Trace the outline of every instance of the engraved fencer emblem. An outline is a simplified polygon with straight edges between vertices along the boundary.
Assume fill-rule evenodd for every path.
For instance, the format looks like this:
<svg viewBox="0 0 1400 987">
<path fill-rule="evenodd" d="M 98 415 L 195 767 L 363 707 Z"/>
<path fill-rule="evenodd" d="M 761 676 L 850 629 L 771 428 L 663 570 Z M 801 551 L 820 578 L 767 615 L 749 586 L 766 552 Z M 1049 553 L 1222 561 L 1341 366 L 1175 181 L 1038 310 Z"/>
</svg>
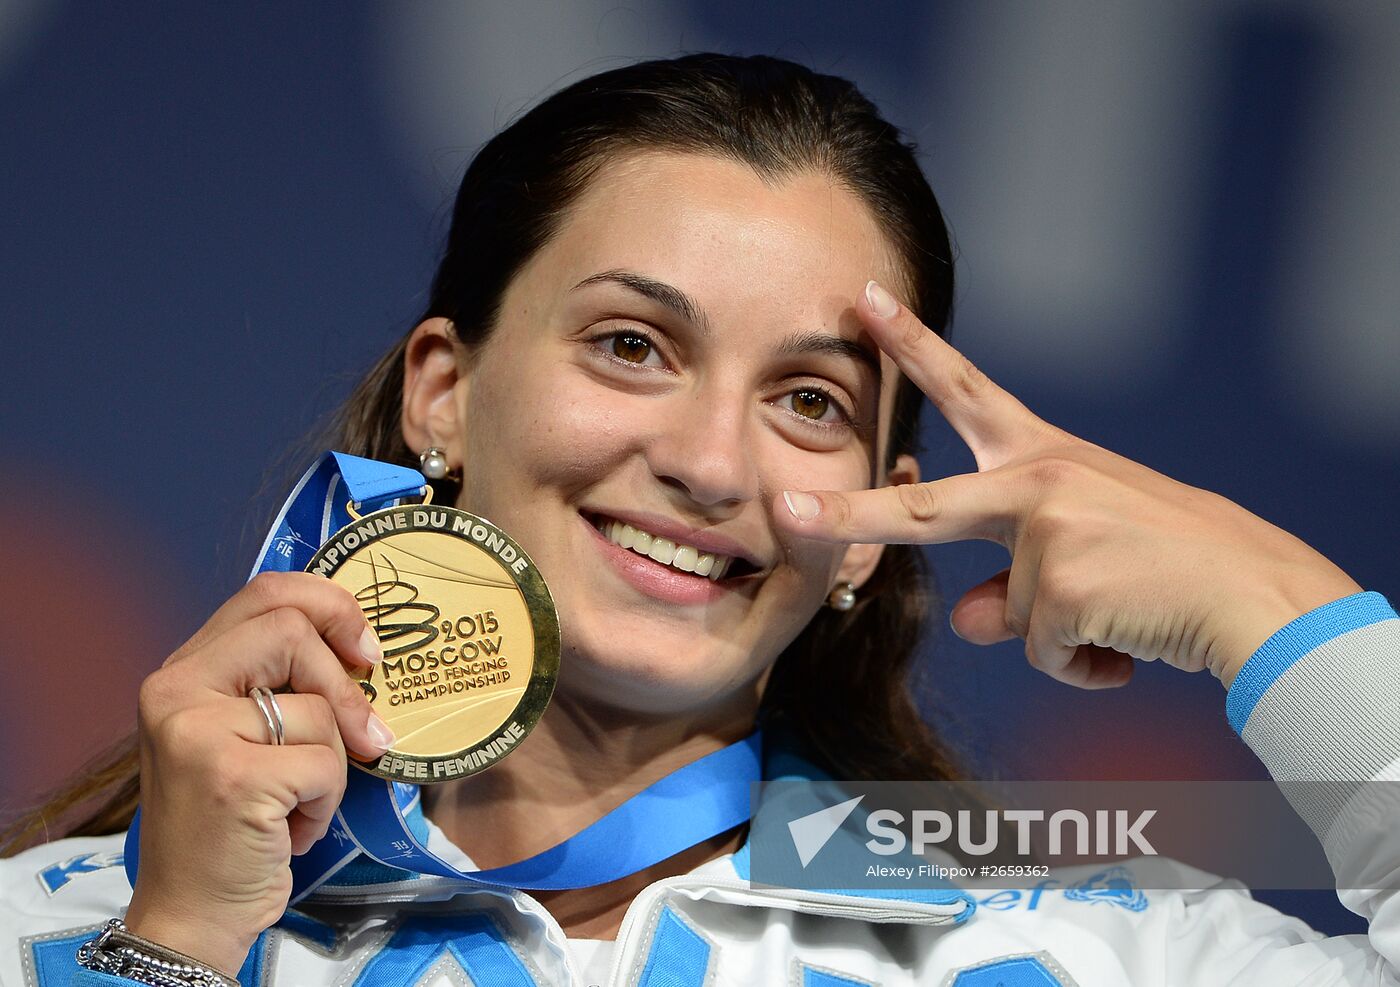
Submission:
<svg viewBox="0 0 1400 987">
<path fill-rule="evenodd" d="M 388 508 L 362 516 L 333 535 L 307 564 L 307 571 L 328 577 L 352 591 L 382 644 L 385 658 L 361 684 L 376 711 L 396 734 L 395 746 L 372 764 L 358 765 L 382 777 L 417 784 L 438 782 L 473 775 L 507 754 L 535 726 L 552 693 L 559 661 L 559 629 L 552 597 L 532 561 L 509 536 L 485 519 L 447 506 L 411 505 Z"/>
</svg>

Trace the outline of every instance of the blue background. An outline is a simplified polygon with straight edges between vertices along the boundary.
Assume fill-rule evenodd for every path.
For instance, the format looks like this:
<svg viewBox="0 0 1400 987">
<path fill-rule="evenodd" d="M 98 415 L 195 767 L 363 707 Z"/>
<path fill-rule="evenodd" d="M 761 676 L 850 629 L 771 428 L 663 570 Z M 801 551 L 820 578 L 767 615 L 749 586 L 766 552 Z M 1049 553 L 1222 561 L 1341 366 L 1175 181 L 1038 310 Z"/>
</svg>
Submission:
<svg viewBox="0 0 1400 987">
<path fill-rule="evenodd" d="M 13 0 L 0 4 L 0 320 L 4 328 L 0 596 L 9 684 L 0 736 L 11 753 L 0 772 L 15 808 L 131 725 L 136 684 L 237 588 L 293 463 L 283 456 L 422 308 L 457 177 L 475 147 L 522 108 L 559 84 L 635 57 L 702 49 L 780 54 L 857 80 L 915 140 L 961 246 L 959 310 L 952 341 L 1045 419 L 1183 481 L 1219 492 L 1310 543 L 1368 587 L 1400 600 L 1395 504 L 1400 478 L 1400 196 L 1400 7 L 1322 3 L 1089 4 L 413 3 L 387 5 L 90 4 Z M 1259 778 L 1263 771 L 1226 725 L 1218 682 L 1144 664 L 1126 689 L 1089 695 L 1057 684 L 1027 668 L 1018 641 L 983 650 L 958 642 L 940 621 L 929 636 L 927 708 L 984 777 Z M 931 551 L 948 601 L 1007 564 L 998 547 L 966 543 Z M 928 476 L 974 468 L 959 438 L 930 413 L 923 465 Z M 1273 898 L 1330 931 L 1357 927 L 1322 893 Z"/>
</svg>

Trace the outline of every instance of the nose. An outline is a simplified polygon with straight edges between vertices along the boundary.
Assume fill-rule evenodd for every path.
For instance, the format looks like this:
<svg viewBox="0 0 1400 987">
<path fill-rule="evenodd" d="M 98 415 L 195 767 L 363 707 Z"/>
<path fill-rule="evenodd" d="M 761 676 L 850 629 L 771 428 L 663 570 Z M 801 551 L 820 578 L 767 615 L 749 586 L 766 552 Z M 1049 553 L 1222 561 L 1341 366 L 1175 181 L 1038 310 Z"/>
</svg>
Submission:
<svg viewBox="0 0 1400 987">
<path fill-rule="evenodd" d="M 745 398 L 738 394 L 721 394 L 702 388 L 672 398 L 664 409 L 660 409 L 646 454 L 651 471 L 664 483 L 685 493 L 692 501 L 708 507 L 735 506 L 759 496 L 759 481 L 753 453 L 752 419 Z"/>
</svg>

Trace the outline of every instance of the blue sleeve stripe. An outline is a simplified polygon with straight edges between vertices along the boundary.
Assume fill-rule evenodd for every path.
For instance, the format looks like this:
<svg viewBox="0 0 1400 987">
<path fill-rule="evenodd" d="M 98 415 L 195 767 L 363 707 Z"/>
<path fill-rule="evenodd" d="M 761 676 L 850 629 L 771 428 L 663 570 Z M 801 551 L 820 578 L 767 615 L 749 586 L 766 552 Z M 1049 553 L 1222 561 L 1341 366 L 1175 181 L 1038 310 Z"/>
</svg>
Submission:
<svg viewBox="0 0 1400 987">
<path fill-rule="evenodd" d="M 652 945 L 638 983 L 640 987 L 702 987 L 706 980 L 710 957 L 710 944 L 682 920 L 673 909 L 668 906 L 663 908 L 653 934 Z"/>
<path fill-rule="evenodd" d="M 1269 637 L 1241 668 L 1227 693 L 1226 712 L 1231 727 L 1240 734 L 1258 702 L 1279 677 L 1309 652 L 1343 634 L 1384 620 L 1397 618 L 1397 614 L 1385 597 L 1377 592 L 1370 591 L 1353 594 L 1324 605 L 1299 616 Z"/>
</svg>

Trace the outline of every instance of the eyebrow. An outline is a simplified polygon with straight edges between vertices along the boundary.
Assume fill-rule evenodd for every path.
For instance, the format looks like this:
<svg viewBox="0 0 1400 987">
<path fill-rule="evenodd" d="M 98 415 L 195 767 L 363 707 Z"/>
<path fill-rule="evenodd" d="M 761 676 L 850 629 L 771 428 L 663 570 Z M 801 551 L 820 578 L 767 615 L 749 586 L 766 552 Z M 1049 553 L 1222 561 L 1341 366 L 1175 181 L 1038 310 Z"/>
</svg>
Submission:
<svg viewBox="0 0 1400 987">
<path fill-rule="evenodd" d="M 615 269 L 591 275 L 574 286 L 573 291 L 592 284 L 613 283 L 624 286 L 672 311 L 676 315 L 705 332 L 710 330 L 708 318 L 695 300 L 679 288 L 634 272 Z"/>
<path fill-rule="evenodd" d="M 813 330 L 791 334 L 777 348 L 778 353 L 785 356 L 819 354 L 839 356 L 852 359 L 866 366 L 873 374 L 878 385 L 882 377 L 880 360 L 875 353 L 852 340 Z"/>
<path fill-rule="evenodd" d="M 591 275 L 578 282 L 571 291 L 595 284 L 619 284 L 659 304 L 704 332 L 710 332 L 710 324 L 707 316 L 695 299 L 677 287 L 632 271 L 613 269 Z M 814 330 L 792 333 L 780 343 L 776 351 L 782 356 L 797 356 L 813 354 L 838 356 L 852 359 L 865 366 L 873 373 L 877 384 L 881 381 L 881 364 L 877 354 L 849 339 Z"/>
</svg>

